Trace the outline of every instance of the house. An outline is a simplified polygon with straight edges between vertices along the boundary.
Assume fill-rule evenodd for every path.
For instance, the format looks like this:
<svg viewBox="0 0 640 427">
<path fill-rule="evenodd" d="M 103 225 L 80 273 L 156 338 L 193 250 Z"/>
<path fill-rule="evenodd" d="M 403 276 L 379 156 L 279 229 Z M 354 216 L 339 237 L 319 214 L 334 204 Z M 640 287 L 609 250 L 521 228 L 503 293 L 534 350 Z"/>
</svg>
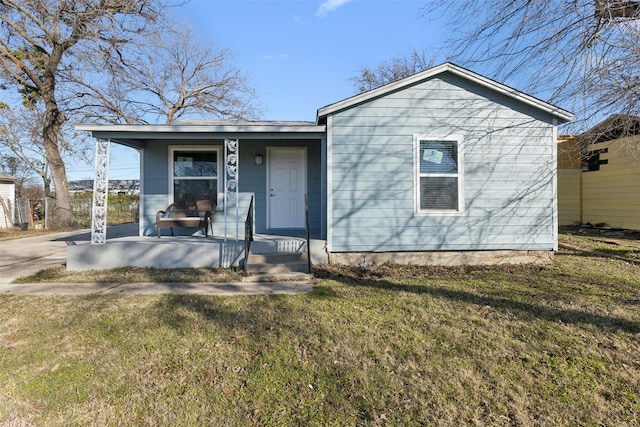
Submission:
<svg viewBox="0 0 640 427">
<path fill-rule="evenodd" d="M 558 209 L 559 225 L 569 225 L 575 222 L 580 222 L 582 217 L 582 200 L 581 196 L 582 174 L 582 166 L 580 148 L 575 135 L 558 135 L 558 199 Z"/>
<path fill-rule="evenodd" d="M 0 228 L 5 228 L 12 227 L 14 224 L 13 217 L 14 219 L 15 201 L 15 183 L 16 179 L 4 173 L 0 173 Z"/>
<path fill-rule="evenodd" d="M 565 152 L 566 156 L 560 157 L 558 165 L 559 186 L 560 225 L 568 225 L 575 222 L 597 224 L 604 224 L 609 227 L 640 230 L 640 142 L 640 117 L 613 115 L 582 134 L 564 137 L 558 141 L 560 153 Z"/>
<path fill-rule="evenodd" d="M 243 234 L 243 222 L 252 198 L 255 234 L 301 237 L 305 232 L 305 203 L 306 199 L 310 236 L 323 242 L 330 262 L 359 263 L 364 259 L 373 262 L 450 263 L 486 263 L 530 261 L 542 256 L 548 258 L 557 247 L 556 160 L 557 126 L 572 119 L 571 113 L 451 63 L 446 63 L 404 79 L 318 109 L 315 122 L 263 122 L 195 121 L 166 125 L 81 125 L 76 128 L 90 132 L 97 140 L 98 151 L 108 149 L 108 141 L 141 150 L 141 205 L 140 236 L 156 236 L 155 213 L 173 203 L 185 203 L 192 198 L 215 198 L 219 207 L 214 217 L 214 234 Z"/>
</svg>

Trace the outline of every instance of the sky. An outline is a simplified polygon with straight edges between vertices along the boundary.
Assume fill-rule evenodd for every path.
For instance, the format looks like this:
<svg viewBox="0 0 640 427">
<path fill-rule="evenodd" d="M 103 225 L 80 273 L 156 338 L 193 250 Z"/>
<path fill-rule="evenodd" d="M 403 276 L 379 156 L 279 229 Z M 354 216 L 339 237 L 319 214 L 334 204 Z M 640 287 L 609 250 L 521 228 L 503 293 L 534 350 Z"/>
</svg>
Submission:
<svg viewBox="0 0 640 427">
<path fill-rule="evenodd" d="M 434 22 L 424 16 L 424 0 L 193 0 L 170 11 L 173 19 L 187 23 L 202 40 L 232 52 L 234 63 L 242 70 L 257 92 L 257 104 L 263 112 L 261 120 L 299 120 L 314 121 L 317 109 L 355 95 L 356 91 L 353 79 L 364 66 L 374 67 L 384 61 L 410 53 L 414 50 L 423 51 L 436 59 L 436 63 L 445 61 L 446 53 L 441 47 L 447 36 L 445 22 Z M 112 144 L 109 179 L 135 179 L 139 177 L 139 158 L 134 151 Z M 74 165 L 68 169 L 68 180 L 93 179 L 93 165 Z"/>
</svg>

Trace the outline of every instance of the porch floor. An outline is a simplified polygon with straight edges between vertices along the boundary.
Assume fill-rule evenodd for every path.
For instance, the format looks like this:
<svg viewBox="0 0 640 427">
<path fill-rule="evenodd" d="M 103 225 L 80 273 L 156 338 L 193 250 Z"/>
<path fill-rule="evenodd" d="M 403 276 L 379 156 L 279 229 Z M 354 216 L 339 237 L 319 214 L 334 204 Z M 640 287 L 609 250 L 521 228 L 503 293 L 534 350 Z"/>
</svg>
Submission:
<svg viewBox="0 0 640 427">
<path fill-rule="evenodd" d="M 138 236 L 138 224 L 133 224 L 129 227 L 118 227 L 118 235 L 111 236 L 107 227 L 107 240 L 105 244 L 91 244 L 85 241 L 69 242 L 67 249 L 67 270 L 78 271 L 119 268 L 119 267 L 148 267 L 169 269 L 173 268 L 220 267 L 241 266 L 244 262 L 244 242 L 243 237 L 236 241 L 234 237 L 225 239 L 221 236 L 180 236 L 172 237 Z M 297 252 L 306 252 L 306 239 L 298 237 L 256 234 L 251 246 L 251 253 L 262 254 Z M 327 255 L 324 249 L 325 241 L 320 239 L 310 239 L 312 264 L 327 263 Z"/>
</svg>

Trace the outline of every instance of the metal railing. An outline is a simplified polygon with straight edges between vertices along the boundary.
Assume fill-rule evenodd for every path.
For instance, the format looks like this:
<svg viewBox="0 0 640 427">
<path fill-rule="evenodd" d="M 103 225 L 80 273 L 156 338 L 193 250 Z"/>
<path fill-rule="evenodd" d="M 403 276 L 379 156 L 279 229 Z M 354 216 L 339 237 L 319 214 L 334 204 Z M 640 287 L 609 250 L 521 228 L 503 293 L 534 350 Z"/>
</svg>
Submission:
<svg viewBox="0 0 640 427">
<path fill-rule="evenodd" d="M 253 224 L 254 220 L 253 215 L 253 208 L 254 198 L 252 195 L 249 207 L 245 222 L 245 232 L 244 255 L 244 263 L 243 270 L 246 275 L 249 254 L 252 240 L 253 242 Z"/>
</svg>

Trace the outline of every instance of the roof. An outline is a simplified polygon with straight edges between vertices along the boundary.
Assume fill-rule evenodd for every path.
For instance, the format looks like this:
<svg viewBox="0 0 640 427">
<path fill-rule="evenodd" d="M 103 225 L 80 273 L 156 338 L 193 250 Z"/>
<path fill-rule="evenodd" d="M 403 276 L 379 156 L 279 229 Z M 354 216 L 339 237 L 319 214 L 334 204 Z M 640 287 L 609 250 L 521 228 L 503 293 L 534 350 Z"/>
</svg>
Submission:
<svg viewBox="0 0 640 427">
<path fill-rule="evenodd" d="M 0 182 L 15 182 L 16 180 L 17 179 L 7 174 L 0 172 Z"/>
<path fill-rule="evenodd" d="M 452 63 L 448 62 L 443 64 L 361 94 L 354 96 L 318 109 L 316 123 L 320 123 L 322 118 L 388 94 L 416 84 L 446 72 L 453 74 L 529 105 L 550 114 L 558 119 L 559 123 L 565 123 L 573 119 L 573 114 L 567 111 L 529 95 Z"/>
<path fill-rule="evenodd" d="M 324 137 L 325 125 L 317 125 L 313 122 L 305 121 L 248 121 L 226 120 L 191 120 L 169 124 L 151 124 L 119 125 L 87 124 L 75 125 L 76 129 L 82 131 L 90 131 L 94 137 L 112 140 L 114 142 L 136 148 L 144 147 L 144 140 L 155 139 L 168 139 L 175 138 L 179 133 L 181 137 L 188 133 L 194 139 L 253 137 L 260 139 L 286 138 L 312 138 L 316 139 Z"/>
<path fill-rule="evenodd" d="M 192 120 L 168 124 L 155 124 L 143 125 L 139 124 L 127 125 L 80 124 L 75 127 L 79 130 L 92 131 L 129 132 L 145 133 L 149 132 L 154 133 L 158 132 L 167 133 L 182 133 L 186 132 L 199 133 L 215 133 L 234 132 L 249 133 L 272 132 L 324 132 L 324 126 L 317 126 L 314 122 L 306 121 L 247 121 L 225 120 Z"/>
<path fill-rule="evenodd" d="M 604 142 L 632 136 L 640 135 L 640 116 L 625 115 L 621 114 L 617 114 L 609 117 L 578 136 L 580 141 L 587 144 Z"/>
</svg>

